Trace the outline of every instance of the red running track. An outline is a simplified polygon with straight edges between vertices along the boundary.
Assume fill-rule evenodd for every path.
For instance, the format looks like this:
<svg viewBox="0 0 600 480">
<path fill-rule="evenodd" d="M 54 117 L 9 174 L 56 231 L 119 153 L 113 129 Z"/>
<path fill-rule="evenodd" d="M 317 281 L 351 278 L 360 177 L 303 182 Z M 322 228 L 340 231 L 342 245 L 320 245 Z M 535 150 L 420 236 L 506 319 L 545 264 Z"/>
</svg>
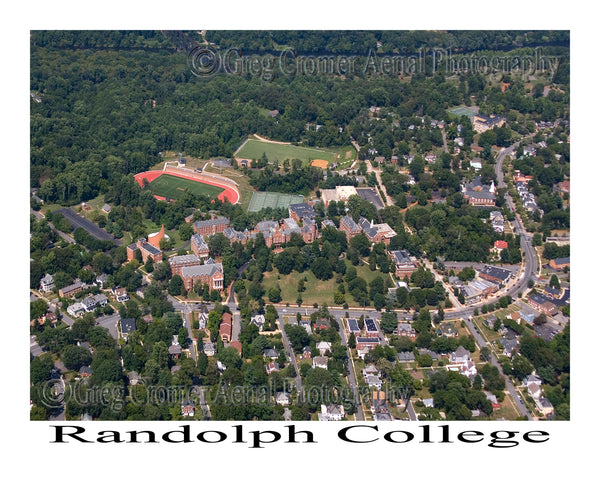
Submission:
<svg viewBox="0 0 600 480">
<path fill-rule="evenodd" d="M 219 194 L 218 197 L 222 202 L 229 202 L 235 205 L 239 200 L 239 192 L 227 184 L 223 184 L 216 181 L 202 180 L 178 172 L 158 170 L 148 171 L 136 174 L 134 178 L 138 182 L 140 186 L 143 186 L 143 179 L 146 179 L 149 183 L 151 182 L 163 174 L 171 175 L 202 183 L 224 188 L 224 191 Z M 155 196 L 158 199 L 165 200 L 165 197 Z"/>
</svg>

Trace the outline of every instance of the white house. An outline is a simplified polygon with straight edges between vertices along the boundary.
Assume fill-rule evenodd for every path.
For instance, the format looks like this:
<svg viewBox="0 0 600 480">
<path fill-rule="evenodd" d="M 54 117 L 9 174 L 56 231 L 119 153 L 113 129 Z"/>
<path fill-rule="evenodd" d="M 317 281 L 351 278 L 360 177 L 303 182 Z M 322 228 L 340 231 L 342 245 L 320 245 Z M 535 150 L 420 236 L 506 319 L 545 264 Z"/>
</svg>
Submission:
<svg viewBox="0 0 600 480">
<path fill-rule="evenodd" d="M 77 302 L 67 307 L 67 313 L 72 316 L 79 316 L 85 312 L 86 310 L 85 305 L 79 302 Z"/>
</svg>

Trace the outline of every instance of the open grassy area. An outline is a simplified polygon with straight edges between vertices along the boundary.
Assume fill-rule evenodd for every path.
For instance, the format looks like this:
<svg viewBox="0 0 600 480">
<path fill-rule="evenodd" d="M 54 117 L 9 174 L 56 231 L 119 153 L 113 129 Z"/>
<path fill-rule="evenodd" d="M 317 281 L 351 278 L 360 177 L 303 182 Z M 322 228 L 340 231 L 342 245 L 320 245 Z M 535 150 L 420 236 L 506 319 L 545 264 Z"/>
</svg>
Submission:
<svg viewBox="0 0 600 480">
<path fill-rule="evenodd" d="M 244 159 L 261 159 L 264 152 L 270 162 L 278 161 L 281 165 L 285 159 L 293 160 L 294 159 L 300 159 L 304 165 L 310 164 L 311 161 L 317 159 L 325 160 L 330 163 L 339 161 L 344 159 L 341 154 L 327 149 L 313 148 L 264 142 L 254 139 L 249 139 L 243 147 L 237 152 L 236 157 Z"/>
<path fill-rule="evenodd" d="M 150 183 L 148 187 L 153 193 L 157 195 L 174 199 L 180 198 L 186 190 L 196 195 L 205 195 L 215 199 L 224 189 L 219 187 L 174 176 L 173 175 L 163 174 Z"/>
<path fill-rule="evenodd" d="M 302 279 L 306 277 L 305 286 L 305 291 L 301 292 L 302 298 L 302 304 L 311 306 L 315 303 L 322 305 L 326 303 L 331 306 L 335 305 L 333 298 L 334 293 L 337 289 L 338 285 L 335 281 L 335 277 L 326 281 L 318 280 L 310 270 L 300 273 L 294 271 L 288 275 L 280 275 L 275 267 L 272 272 L 265 272 L 263 281 L 263 285 L 266 293 L 271 288 L 277 285 L 281 288 L 282 303 L 288 303 L 296 306 L 299 293 L 297 290 L 298 282 Z M 368 283 L 378 276 L 388 276 L 377 270 L 372 272 L 367 265 L 362 265 L 357 267 L 357 276 L 363 278 Z M 355 302 L 351 294 L 346 293 L 345 297 L 349 307 L 363 307 Z M 346 261 L 347 265 L 351 263 Z M 266 302 L 268 300 L 265 295 Z"/>
</svg>

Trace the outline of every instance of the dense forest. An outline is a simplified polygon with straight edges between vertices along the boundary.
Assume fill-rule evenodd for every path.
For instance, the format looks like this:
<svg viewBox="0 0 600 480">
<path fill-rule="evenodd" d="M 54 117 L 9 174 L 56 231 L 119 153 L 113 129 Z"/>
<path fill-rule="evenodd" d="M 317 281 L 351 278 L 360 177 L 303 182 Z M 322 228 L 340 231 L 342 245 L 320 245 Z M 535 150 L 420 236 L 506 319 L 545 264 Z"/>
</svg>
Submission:
<svg viewBox="0 0 600 480">
<path fill-rule="evenodd" d="M 417 114 L 443 119 L 449 107 L 480 100 L 482 111 L 499 113 L 516 111 L 546 120 L 568 115 L 568 93 L 534 97 L 526 95 L 524 83 L 515 79 L 506 95 L 489 86 L 482 75 L 462 76 L 456 80 L 439 76 L 416 76 L 403 83 L 389 76 L 372 77 L 350 76 L 344 79 L 321 76 L 276 77 L 270 83 L 254 76 L 218 75 L 210 79 L 200 79 L 190 72 L 185 52 L 175 49 L 176 35 L 158 32 L 31 32 L 31 91 L 39 100 L 31 103 L 31 187 L 40 187 L 41 199 L 66 205 L 88 200 L 106 191 L 121 175 L 143 171 L 160 161 L 160 152 L 179 151 L 197 157 L 231 156 L 247 135 L 256 133 L 278 140 L 328 146 L 349 145 L 351 136 L 362 145 L 371 137 L 374 149 L 388 156 L 403 151 L 411 140 L 401 127 Z M 223 48 L 229 39 L 237 38 L 242 46 L 250 32 L 210 32 Z M 316 38 L 334 53 L 335 47 L 327 42 L 347 37 L 322 32 L 318 35 L 298 32 L 297 38 Z M 374 105 L 384 108 L 383 121 L 373 123 L 368 120 L 368 108 Z M 565 37 L 558 32 L 555 38 L 537 36 L 537 42 L 563 42 Z M 425 141 L 440 145 L 440 137 L 419 138 L 427 132 L 417 132 L 415 142 Z M 307 122 L 326 125 L 317 132 L 306 130 Z M 354 36 L 370 37 L 373 33 L 356 32 L 343 41 L 354 41 Z M 525 40 L 517 35 L 507 34 L 511 41 L 506 45 Z M 271 119 L 265 111 L 279 109 L 280 115 Z M 263 32 L 270 38 L 278 32 Z M 400 46 L 405 39 L 395 38 Z"/>
</svg>

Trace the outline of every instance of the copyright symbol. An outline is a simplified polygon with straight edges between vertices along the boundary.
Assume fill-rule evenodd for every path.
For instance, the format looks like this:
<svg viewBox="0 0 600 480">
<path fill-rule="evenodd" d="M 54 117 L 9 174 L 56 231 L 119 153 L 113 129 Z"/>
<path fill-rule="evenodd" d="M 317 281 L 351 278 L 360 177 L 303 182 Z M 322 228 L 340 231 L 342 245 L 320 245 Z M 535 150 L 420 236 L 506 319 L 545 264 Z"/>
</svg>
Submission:
<svg viewBox="0 0 600 480">
<path fill-rule="evenodd" d="M 204 46 L 196 46 L 188 54 L 187 62 L 191 71 L 195 76 L 202 77 L 210 77 L 214 75 L 219 71 L 221 64 L 220 56 L 213 50 Z"/>
<path fill-rule="evenodd" d="M 48 408 L 57 408 L 63 405 L 67 401 L 63 382 L 59 379 L 52 379 L 41 385 L 39 398 L 41 403 Z"/>
</svg>

